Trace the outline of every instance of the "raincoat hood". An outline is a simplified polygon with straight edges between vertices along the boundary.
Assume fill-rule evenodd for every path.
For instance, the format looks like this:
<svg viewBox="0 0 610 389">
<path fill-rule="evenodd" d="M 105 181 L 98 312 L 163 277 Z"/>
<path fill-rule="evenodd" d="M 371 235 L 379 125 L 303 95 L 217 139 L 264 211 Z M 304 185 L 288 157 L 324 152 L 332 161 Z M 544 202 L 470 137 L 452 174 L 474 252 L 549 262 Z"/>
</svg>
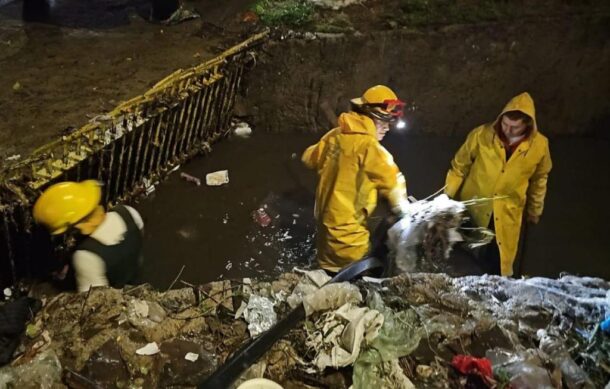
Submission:
<svg viewBox="0 0 610 389">
<path fill-rule="evenodd" d="M 535 114 L 535 109 L 534 102 L 532 98 L 528 92 L 524 92 L 512 98 L 506 105 L 501 112 L 497 117 L 494 123 L 494 128 L 499 129 L 501 119 L 504 114 L 511 111 L 519 111 L 527 115 L 532 118 L 533 124 L 531 132 L 527 135 L 530 135 L 537 132 L 537 126 Z"/>
<path fill-rule="evenodd" d="M 497 245 L 500 253 L 501 269 L 502 275 L 508 276 L 513 274 L 513 263 L 517 254 L 523 215 L 539 217 L 543 211 L 549 173 L 553 167 L 547 138 L 538 131 L 533 100 L 528 93 L 523 93 L 510 100 L 496 120 L 480 126 L 470 132 L 465 142 L 455 155 L 446 179 L 446 192 L 450 197 L 463 201 L 478 198 L 493 198 L 493 200 L 469 207 L 470 215 L 477 226 L 488 227 L 493 216 Z M 508 147 L 502 139 L 502 132 L 497 129 L 501 116 L 510 111 L 519 111 L 531 117 L 533 121 L 531 131 L 527 137 L 516 143 L 509 157 L 507 151 Z"/>
<path fill-rule="evenodd" d="M 338 122 L 342 133 L 348 133 L 367 134 L 372 136 L 376 138 L 376 129 L 374 121 L 370 118 L 364 115 L 359 114 L 355 112 L 348 112 L 340 115 Z"/>
<path fill-rule="evenodd" d="M 376 127 L 372 118 L 353 112 L 340 114 L 339 126 L 326 133 L 319 142 L 307 148 L 303 154 L 302 161 L 308 167 L 317 171 L 318 179 L 316 194 L 315 215 L 317 222 L 317 258 L 321 268 L 334 272 L 364 257 L 370 251 L 370 242 L 367 221 L 375 209 L 379 195 L 387 199 L 392 209 L 400 209 L 401 205 L 407 202 L 406 182 L 398 167 L 390 154 L 378 141 L 376 135 Z"/>
</svg>

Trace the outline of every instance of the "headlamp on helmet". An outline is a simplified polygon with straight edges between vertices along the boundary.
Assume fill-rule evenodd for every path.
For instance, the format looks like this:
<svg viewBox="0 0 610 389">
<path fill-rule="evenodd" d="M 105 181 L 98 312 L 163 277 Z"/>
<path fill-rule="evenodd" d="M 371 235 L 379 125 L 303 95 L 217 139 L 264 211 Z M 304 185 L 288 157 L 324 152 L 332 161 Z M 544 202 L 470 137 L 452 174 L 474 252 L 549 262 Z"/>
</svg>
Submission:
<svg viewBox="0 0 610 389">
<path fill-rule="evenodd" d="M 405 102 L 398 99 L 389 99 L 379 103 L 371 103 L 353 104 L 353 109 L 357 112 L 364 114 L 372 118 L 391 123 L 398 122 L 403 117 Z"/>
</svg>

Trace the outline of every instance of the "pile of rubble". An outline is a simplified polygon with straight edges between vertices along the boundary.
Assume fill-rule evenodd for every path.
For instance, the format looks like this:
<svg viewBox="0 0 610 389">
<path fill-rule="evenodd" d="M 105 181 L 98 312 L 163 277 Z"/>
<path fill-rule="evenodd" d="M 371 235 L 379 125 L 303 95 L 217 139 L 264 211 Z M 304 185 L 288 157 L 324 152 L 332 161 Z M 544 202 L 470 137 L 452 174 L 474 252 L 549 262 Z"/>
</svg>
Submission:
<svg viewBox="0 0 610 389">
<path fill-rule="evenodd" d="M 274 346 L 240 378 L 236 385 L 246 379 L 265 376 L 287 388 L 308 388 L 424 387 L 601 388 L 610 381 L 610 338 L 598 326 L 610 313 L 610 284 L 600 279 L 566 276 L 556 280 L 537 278 L 514 280 L 493 276 L 451 278 L 442 274 L 410 274 L 384 280 L 366 278 L 358 282 L 324 285 L 328 278 L 322 271 L 288 273 L 271 282 L 244 280 L 223 281 L 160 292 L 145 285 L 123 289 L 95 288 L 88 293 L 61 294 L 43 303 L 43 307 L 28 326 L 10 364 L 0 369 L 0 388 L 118 387 L 122 388 L 193 387 L 199 384 L 250 338 L 258 336 L 288 314 L 298 304 L 305 304 L 307 318 Z"/>
</svg>

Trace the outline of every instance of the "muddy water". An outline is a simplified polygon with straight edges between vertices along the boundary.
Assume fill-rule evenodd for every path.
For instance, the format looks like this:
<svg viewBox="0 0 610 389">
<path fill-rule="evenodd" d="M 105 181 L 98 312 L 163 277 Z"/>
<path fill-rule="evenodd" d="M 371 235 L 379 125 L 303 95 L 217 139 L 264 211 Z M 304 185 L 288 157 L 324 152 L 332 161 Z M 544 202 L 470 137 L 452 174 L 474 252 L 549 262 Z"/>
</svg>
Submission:
<svg viewBox="0 0 610 389">
<path fill-rule="evenodd" d="M 146 225 L 145 254 L 147 265 L 141 278 L 161 288 L 167 288 L 184 264 L 183 281 L 202 283 L 220 278 L 251 277 L 271 277 L 296 266 L 308 266 L 312 257 L 313 225 L 313 200 L 314 176 L 300 164 L 300 154 L 305 147 L 316 140 L 317 135 L 272 135 L 257 133 L 248 139 L 234 138 L 219 142 L 209 156 L 195 160 L 171 175 L 169 179 L 157 187 L 154 196 L 143 201 L 138 207 L 142 211 Z M 229 171 L 229 184 L 219 187 L 205 186 L 205 173 L 225 169 Z M 252 212 L 263 206 L 272 220 L 270 226 L 262 227 L 253 220 Z M 180 177 L 180 171 L 201 178 L 202 186 L 187 182 Z"/>
<path fill-rule="evenodd" d="M 318 134 L 270 134 L 260 132 L 248 139 L 232 138 L 219 143 L 210 155 L 183 166 L 166 181 L 158 186 L 155 194 L 138 205 L 144 216 L 146 225 L 145 253 L 147 266 L 142 273 L 142 280 L 166 289 L 184 265 L 183 281 L 201 283 L 220 278 L 253 277 L 272 277 L 295 266 L 306 267 L 312 263 L 314 226 L 312 217 L 315 176 L 301 165 L 299 157 L 304 148 L 318 139 Z M 545 213 L 540 224 L 528 229 L 522 272 L 528 275 L 556 276 L 561 272 L 610 278 L 610 245 L 607 236 L 610 207 L 604 205 L 610 186 L 610 141 L 576 138 L 560 138 L 550 140 L 555 169 L 551 173 Z M 463 139 L 444 137 L 417 137 L 404 133 L 389 135 L 383 142 L 392 153 L 407 178 L 410 194 L 421 199 L 442 187 L 448 163 Z M 222 169 L 229 169 L 230 184 L 220 187 L 196 186 L 181 179 L 178 173 L 185 172 L 204 179 L 206 173 Z M 481 273 L 481 267 L 459 252 L 453 259 L 453 271 L 456 275 Z M 251 212 L 264 205 L 273 221 L 269 227 L 261 227 L 252 219 Z"/>
</svg>

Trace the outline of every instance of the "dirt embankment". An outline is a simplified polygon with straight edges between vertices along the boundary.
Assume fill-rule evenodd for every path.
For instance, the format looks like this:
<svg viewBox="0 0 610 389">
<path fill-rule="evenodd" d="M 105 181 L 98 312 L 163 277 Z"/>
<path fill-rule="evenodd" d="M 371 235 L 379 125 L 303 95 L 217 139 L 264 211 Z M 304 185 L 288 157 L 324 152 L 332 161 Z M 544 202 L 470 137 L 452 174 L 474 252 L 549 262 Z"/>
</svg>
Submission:
<svg viewBox="0 0 610 389">
<path fill-rule="evenodd" d="M 74 127 L 79 128 L 92 118 L 111 110 L 121 102 L 142 94 L 157 82 L 178 69 L 197 65 L 214 56 L 249 35 L 239 21 L 239 13 L 248 6 L 246 0 L 229 0 L 226 6 L 218 7 L 215 1 L 199 0 L 187 2 L 187 8 L 200 12 L 201 18 L 170 26 L 147 21 L 147 10 L 138 10 L 148 2 L 139 0 L 108 0 L 84 5 L 77 1 L 65 0 L 55 5 L 48 20 L 40 23 L 26 23 L 21 20 L 21 2 L 14 2 L 0 9 L 0 126 L 0 157 L 16 154 L 25 155 L 32 150 L 60 136 L 64 130 Z"/>
<path fill-rule="evenodd" d="M 525 18 L 521 21 L 484 23 L 428 28 L 421 30 L 400 29 L 367 33 L 335 34 L 301 34 L 299 38 L 279 40 L 269 44 L 259 59 L 259 65 L 249 77 L 248 90 L 237 114 L 249 116 L 256 125 L 276 131 L 324 131 L 329 127 L 328 116 L 323 107 L 326 103 L 332 112 L 338 113 L 348 108 L 349 99 L 358 95 L 369 86 L 379 83 L 391 85 L 409 105 L 408 119 L 413 132 L 445 135 L 462 134 L 495 116 L 510 97 L 528 90 L 536 102 L 540 127 L 548 135 L 588 135 L 600 133 L 609 123 L 610 101 L 606 98 L 610 93 L 610 79 L 606 74 L 610 65 L 609 14 L 604 11 L 584 15 L 566 15 L 554 18 Z"/>
</svg>

